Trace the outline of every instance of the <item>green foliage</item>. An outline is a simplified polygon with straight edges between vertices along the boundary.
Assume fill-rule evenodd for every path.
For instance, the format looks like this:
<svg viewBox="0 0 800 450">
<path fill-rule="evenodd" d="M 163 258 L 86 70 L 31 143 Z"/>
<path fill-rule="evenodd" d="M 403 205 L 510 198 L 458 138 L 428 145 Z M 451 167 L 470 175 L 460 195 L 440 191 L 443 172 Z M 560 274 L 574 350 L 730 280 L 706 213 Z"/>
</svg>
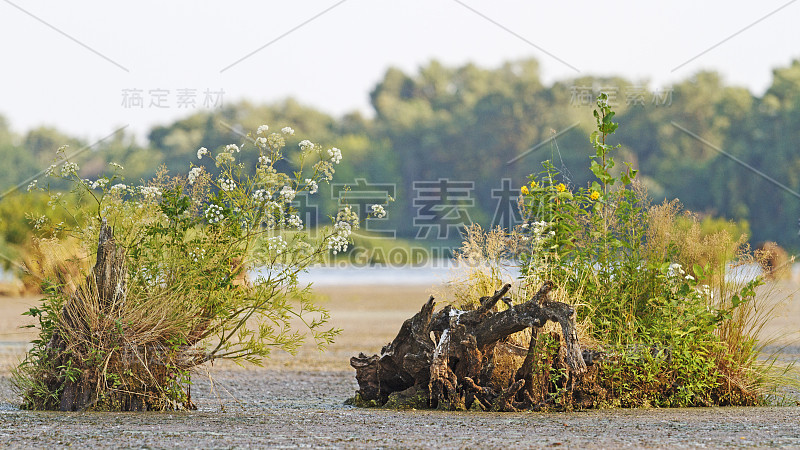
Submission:
<svg viewBox="0 0 800 450">
<path fill-rule="evenodd" d="M 605 94 L 600 94 L 595 112 L 597 131 L 590 136 L 595 151 L 590 168 L 597 180 L 587 188 L 571 189 L 559 179 L 559 174 L 549 162 L 544 162 L 544 170 L 522 188 L 527 237 L 534 244 L 522 256 L 522 275 L 527 285 L 538 286 L 546 279 L 553 280 L 560 288 L 556 295 L 577 305 L 578 314 L 590 341 L 596 341 L 613 362 L 603 365 L 601 381 L 621 406 L 683 406 L 725 404 L 753 404 L 757 396 L 754 386 L 754 339 L 746 335 L 749 308 L 754 307 L 755 289 L 761 282 L 759 278 L 738 287 L 725 280 L 726 263 L 736 256 L 742 241 L 733 241 L 724 230 L 711 235 L 700 236 L 698 225 L 679 220 L 673 205 L 650 207 L 634 182 L 637 174 L 629 165 L 624 172 L 612 172 L 615 163 L 612 152 L 620 147 L 608 145 L 607 139 L 617 128 Z M 731 388 L 731 380 L 737 380 L 738 390 Z M 676 239 L 683 226 L 683 240 Z"/>
<path fill-rule="evenodd" d="M 335 216 L 333 226 L 308 232 L 291 203 L 299 192 L 317 193 L 319 184 L 330 182 L 342 152 L 303 140 L 297 150 L 286 147 L 286 140 L 295 133 L 288 127 L 277 133 L 269 133 L 261 126 L 249 139 L 255 144 L 242 149 L 231 143 L 213 153 L 204 148 L 195 151 L 196 157 L 188 176 L 171 176 L 163 168 L 151 182 L 138 186 L 122 184 L 123 167 L 115 164 L 112 172 L 92 180 L 78 177 L 79 166 L 68 159 L 60 169 L 52 168 L 48 173 L 72 181 L 73 196 L 50 193 L 50 204 L 67 212 L 74 225 L 52 222 L 49 217 L 35 219 L 46 237 L 63 233 L 78 238 L 87 256 L 95 252 L 98 232 L 106 223 L 113 228 L 115 242 L 125 250 L 127 292 L 124 298 L 104 308 L 96 287 L 79 277 L 74 292 L 63 283 L 52 288 L 42 306 L 28 312 L 39 319 L 41 334 L 19 371 L 27 407 L 50 408 L 51 393 L 65 383 L 86 379 L 100 380 L 96 407 L 115 408 L 114 393 L 138 393 L 150 407 L 168 409 L 191 404 L 186 387 L 191 367 L 217 358 L 257 364 L 276 349 L 295 352 L 308 331 L 321 350 L 339 333 L 327 325 L 329 314 L 312 301 L 310 289 L 298 284 L 297 275 L 310 265 L 323 260 L 327 253 L 346 250 L 351 232 L 359 227 L 358 217 L 346 206 Z M 248 151 L 257 154 L 255 165 L 241 162 L 241 155 Z M 62 349 L 46 347 L 55 335 L 66 344 Z M 31 389 L 38 379 L 45 379 L 49 390 Z M 250 281 L 249 273 L 256 268 L 260 273 Z M 58 239 L 39 243 L 61 245 Z M 292 171 L 282 172 L 276 167 L 291 167 Z M 88 273 L 88 257 L 81 268 Z M 383 213 L 382 207 L 376 207 L 375 214 Z M 296 164 L 285 166 L 287 158 Z"/>
</svg>

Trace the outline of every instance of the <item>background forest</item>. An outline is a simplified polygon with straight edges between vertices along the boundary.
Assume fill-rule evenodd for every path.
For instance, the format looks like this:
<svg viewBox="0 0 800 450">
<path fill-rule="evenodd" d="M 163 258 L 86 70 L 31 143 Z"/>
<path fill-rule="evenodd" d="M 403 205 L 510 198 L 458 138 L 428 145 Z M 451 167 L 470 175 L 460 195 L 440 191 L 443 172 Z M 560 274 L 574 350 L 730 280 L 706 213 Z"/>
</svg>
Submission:
<svg viewBox="0 0 800 450">
<path fill-rule="evenodd" d="M 679 198 L 686 208 L 700 214 L 709 229 L 722 224 L 721 219 L 734 221 L 739 230 L 749 232 L 752 246 L 770 239 L 793 251 L 800 250 L 800 93 L 800 60 L 774 71 L 772 85 L 760 98 L 744 88 L 726 85 L 720 74 L 704 71 L 670 87 L 656 87 L 623 78 L 584 77 L 543 85 L 536 60 L 524 60 L 490 70 L 473 65 L 446 67 L 434 60 L 412 75 L 391 67 L 370 94 L 373 111 L 369 118 L 357 112 L 337 118 L 291 99 L 267 106 L 240 102 L 212 111 L 198 112 L 179 121 L 150 129 L 145 143 L 123 130 L 96 145 L 43 126 L 18 135 L 0 116 L 0 156 L 4 164 L 0 182 L 0 253 L 10 260 L 29 237 L 31 227 L 24 215 L 47 208 L 48 197 L 25 193 L 27 185 L 54 162 L 56 148 L 69 143 L 71 160 L 80 163 L 80 176 L 91 179 L 109 171 L 109 162 L 121 163 L 130 182 L 151 178 L 162 164 L 173 173 L 185 174 L 201 145 L 213 149 L 234 142 L 244 142 L 246 133 L 266 123 L 276 130 L 291 125 L 299 136 L 314 136 L 318 142 L 341 148 L 344 155 L 333 186 L 324 186 L 311 203 L 301 196 L 297 200 L 309 227 L 333 214 L 341 198 L 356 206 L 363 218 L 369 204 L 380 203 L 387 195 L 394 198 L 387 219 L 370 219 L 365 233 L 373 236 L 424 240 L 427 246 L 456 247 L 463 226 L 475 221 L 485 227 L 522 223 L 514 204 L 528 174 L 539 172 L 543 160 L 551 160 L 570 186 L 585 187 L 593 175 L 585 168 L 593 149 L 586 138 L 595 124 L 591 114 L 597 92 L 608 92 L 621 131 L 614 136 L 622 146 L 617 162 L 632 162 L 654 201 Z M 288 140 L 288 149 L 299 143 Z"/>
</svg>

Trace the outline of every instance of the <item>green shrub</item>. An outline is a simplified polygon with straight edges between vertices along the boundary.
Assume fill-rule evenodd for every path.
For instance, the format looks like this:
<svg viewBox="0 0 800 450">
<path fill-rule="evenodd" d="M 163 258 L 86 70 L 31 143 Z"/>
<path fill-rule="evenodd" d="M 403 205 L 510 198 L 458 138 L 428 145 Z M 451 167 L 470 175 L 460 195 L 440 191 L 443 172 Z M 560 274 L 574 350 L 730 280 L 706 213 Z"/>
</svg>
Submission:
<svg viewBox="0 0 800 450">
<path fill-rule="evenodd" d="M 291 203 L 298 192 L 316 193 L 319 184 L 331 180 L 342 153 L 336 148 L 327 149 L 304 139 L 298 151 L 285 148 L 284 136 L 294 133 L 289 127 L 269 135 L 262 126 L 244 149 L 232 144 L 218 150 L 215 155 L 201 147 L 188 175 L 172 176 L 163 168 L 151 182 L 137 186 L 122 184 L 122 167 L 115 165 L 113 173 L 91 181 L 77 177 L 77 165 L 69 161 L 51 167 L 48 174 L 72 181 L 73 197 L 49 191 L 51 204 L 67 212 L 75 225 L 51 222 L 48 217 L 33 218 L 43 237 L 38 242 L 45 255 L 62 240 L 51 236 L 70 236 L 77 240 L 83 255 L 69 260 L 80 274 L 68 280 L 50 278 L 43 304 L 27 313 L 40 319 L 40 337 L 17 372 L 17 386 L 22 391 L 25 408 L 56 409 L 66 383 L 83 383 L 94 388 L 86 407 L 117 409 L 170 409 L 190 406 L 189 369 L 204 362 L 224 359 L 257 364 L 277 348 L 294 353 L 304 339 L 306 329 L 321 349 L 331 342 L 339 330 L 327 327 L 328 313 L 313 302 L 308 288 L 298 284 L 297 274 L 326 255 L 347 249 L 351 232 L 359 227 L 357 216 L 346 206 L 333 219 L 333 226 L 309 233 Z M 109 305 L 103 305 L 90 275 L 100 229 L 105 223 L 112 227 L 116 244 L 125 250 L 125 293 Z M 259 164 L 252 168 L 238 162 L 240 151 L 257 151 Z M 249 270 L 259 268 L 261 276 L 248 280 Z M 373 213 L 383 214 L 381 205 Z"/>
<path fill-rule="evenodd" d="M 530 184 L 523 187 L 521 205 L 527 221 L 523 228 L 529 247 L 521 253 L 522 276 L 528 286 L 537 286 L 549 278 L 560 287 L 555 296 L 576 305 L 585 343 L 602 349 L 608 361 L 602 365 L 600 378 L 616 404 L 624 406 L 686 406 L 732 404 L 753 404 L 760 400 L 764 369 L 756 360 L 757 349 L 754 330 L 761 319 L 756 291 L 762 279 L 738 281 L 725 278 L 729 263 L 757 263 L 744 246 L 745 238 L 732 237 L 725 226 L 714 233 L 701 233 L 701 223 L 683 213 L 676 202 L 651 207 L 636 180 L 637 172 L 629 165 L 618 173 L 612 154 L 616 148 L 606 142 L 617 128 L 605 94 L 600 94 L 594 114 L 598 127 L 590 139 L 595 151 L 590 168 L 597 179 L 584 189 L 567 185 L 548 161 L 540 174 L 530 176 Z"/>
</svg>

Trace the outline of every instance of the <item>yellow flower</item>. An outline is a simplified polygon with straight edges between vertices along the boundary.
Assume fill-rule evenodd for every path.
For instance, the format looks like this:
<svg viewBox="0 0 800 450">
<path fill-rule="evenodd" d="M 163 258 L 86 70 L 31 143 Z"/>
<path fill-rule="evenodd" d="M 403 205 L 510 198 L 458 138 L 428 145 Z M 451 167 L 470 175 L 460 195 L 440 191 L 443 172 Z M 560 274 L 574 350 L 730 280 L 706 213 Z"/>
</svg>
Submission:
<svg viewBox="0 0 800 450">
<path fill-rule="evenodd" d="M 565 192 L 567 188 L 566 187 L 563 183 L 561 183 L 556 186 L 556 190 L 559 192 Z"/>
<path fill-rule="evenodd" d="M 530 186 L 531 189 L 535 189 L 538 188 L 538 183 L 534 180 L 535 181 L 531 181 Z"/>
<path fill-rule="evenodd" d="M 527 195 L 530 193 L 528 187 L 526 186 L 522 186 L 521 189 L 522 194 Z"/>
<path fill-rule="evenodd" d="M 596 200 L 600 197 L 600 193 L 597 191 L 592 191 L 590 195 L 591 200 Z"/>
</svg>

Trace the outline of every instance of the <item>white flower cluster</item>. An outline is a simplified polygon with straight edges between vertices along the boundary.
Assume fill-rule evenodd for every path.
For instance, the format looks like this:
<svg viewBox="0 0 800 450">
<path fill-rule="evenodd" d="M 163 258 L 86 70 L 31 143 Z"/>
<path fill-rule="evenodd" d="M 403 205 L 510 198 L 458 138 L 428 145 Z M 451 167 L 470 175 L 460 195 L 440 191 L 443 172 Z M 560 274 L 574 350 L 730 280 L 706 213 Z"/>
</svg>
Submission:
<svg viewBox="0 0 800 450">
<path fill-rule="evenodd" d="M 265 133 L 269 130 L 269 126 L 267 125 L 262 125 L 257 128 L 257 134 L 260 135 L 264 134 Z"/>
<path fill-rule="evenodd" d="M 47 222 L 47 217 L 43 215 L 42 215 L 35 220 L 34 224 L 34 228 L 38 230 L 39 229 Z"/>
<path fill-rule="evenodd" d="M 235 144 L 228 144 L 227 146 L 226 144 L 225 151 L 231 153 L 237 152 L 236 153 L 240 152 L 240 148 Z"/>
<path fill-rule="evenodd" d="M 79 166 L 75 163 L 67 161 L 62 167 L 61 172 L 61 176 L 63 177 L 67 177 L 73 174 L 77 174 L 78 169 L 79 171 Z"/>
<path fill-rule="evenodd" d="M 48 206 L 52 206 L 53 210 L 55 208 L 62 196 L 62 193 L 57 193 L 52 195 L 51 195 L 47 204 Z"/>
<path fill-rule="evenodd" d="M 386 217 L 387 213 L 382 205 L 374 204 L 376 205 L 371 205 L 372 215 L 377 218 L 382 218 Z"/>
<path fill-rule="evenodd" d="M 227 178 L 223 178 L 219 180 L 219 184 L 221 188 L 225 191 L 229 192 L 234 190 L 236 187 L 236 183 L 232 180 Z"/>
<path fill-rule="evenodd" d="M 220 166 L 226 163 L 231 163 L 231 164 L 235 162 L 235 157 L 234 157 L 232 152 L 222 151 L 217 155 L 216 160 L 216 166 Z"/>
<path fill-rule="evenodd" d="M 339 164 L 341 162 L 342 156 L 341 150 L 337 148 L 333 147 L 333 148 L 327 150 L 328 155 L 331 157 L 331 161 L 335 164 Z"/>
<path fill-rule="evenodd" d="M 38 180 L 34 179 L 27 187 L 27 191 L 29 192 L 36 187 Z"/>
<path fill-rule="evenodd" d="M 144 186 L 146 187 L 141 187 L 141 194 L 147 199 L 155 199 L 156 197 L 161 195 L 161 192 L 157 187 L 153 186 Z"/>
<path fill-rule="evenodd" d="M 208 155 L 209 153 L 208 149 L 204 147 L 201 147 L 201 148 L 197 150 L 197 158 L 201 160 L 204 155 Z"/>
<path fill-rule="evenodd" d="M 329 241 L 328 242 L 328 248 L 335 254 L 341 251 L 342 252 L 347 250 L 349 243 L 349 238 L 352 232 L 352 227 L 350 223 L 345 221 L 339 221 L 334 226 L 334 232 Z"/>
<path fill-rule="evenodd" d="M 277 133 L 273 133 L 269 135 L 267 140 L 270 147 L 274 149 L 278 149 L 285 146 L 285 140 L 282 135 Z"/>
<path fill-rule="evenodd" d="M 189 251 L 189 255 L 191 259 L 192 258 L 194 262 L 198 262 L 199 259 L 204 259 L 205 253 L 205 249 L 202 249 L 195 247 L 195 249 Z"/>
<path fill-rule="evenodd" d="M 56 164 L 51 164 L 45 171 L 45 176 L 50 177 L 54 173 L 57 166 Z"/>
<path fill-rule="evenodd" d="M 294 135 L 295 133 L 294 129 L 293 129 L 290 127 L 285 127 L 283 128 L 282 128 L 281 132 L 286 135 Z"/>
<path fill-rule="evenodd" d="M 318 186 L 317 182 L 312 179 L 306 177 L 305 181 L 306 185 L 307 185 L 309 194 L 315 194 L 318 190 Z"/>
<path fill-rule="evenodd" d="M 263 155 L 258 158 L 259 165 L 260 163 L 262 166 L 266 166 L 271 164 L 272 162 L 270 158 L 266 156 Z"/>
<path fill-rule="evenodd" d="M 224 219 L 223 208 L 218 205 L 212 204 L 205 210 L 204 214 L 209 223 L 213 224 L 219 222 Z"/>
<path fill-rule="evenodd" d="M 128 189 L 127 185 L 120 183 L 118 183 L 111 187 L 110 190 L 111 193 L 123 193 Z"/>
<path fill-rule="evenodd" d="M 263 147 L 267 145 L 267 138 L 263 137 L 260 137 L 255 140 L 256 145 Z"/>
<path fill-rule="evenodd" d="M 113 167 L 117 170 L 124 170 L 124 167 L 121 165 L 115 162 L 110 162 L 109 165 Z"/>
<path fill-rule="evenodd" d="M 296 193 L 296 191 L 289 186 L 283 186 L 279 194 L 280 197 L 284 199 L 287 203 L 293 201 L 295 197 Z"/>
<path fill-rule="evenodd" d="M 190 170 L 190 171 L 187 178 L 188 178 L 188 182 L 191 186 L 195 182 L 197 178 L 201 175 L 203 171 L 203 167 L 195 167 Z"/>
<path fill-rule="evenodd" d="M 679 263 L 673 263 L 668 267 L 668 271 L 667 273 L 668 277 L 673 278 L 677 278 L 683 276 L 685 280 L 694 280 L 694 277 L 691 275 L 686 273 L 685 271 Z"/>
<path fill-rule="evenodd" d="M 254 191 L 252 195 L 254 200 L 258 202 L 262 202 L 270 198 L 271 198 L 271 193 L 263 189 L 259 189 L 255 191 Z"/>
<path fill-rule="evenodd" d="M 322 178 L 327 181 L 331 181 L 335 172 L 333 166 L 330 161 L 321 160 L 315 164 L 314 169 L 317 172 L 321 173 L 323 176 Z"/>
<path fill-rule="evenodd" d="M 296 229 L 301 230 L 303 229 L 303 224 L 302 219 L 298 216 L 300 215 L 290 215 L 287 219 L 287 225 Z"/>
<path fill-rule="evenodd" d="M 284 240 L 282 236 L 277 236 L 267 239 L 267 247 L 269 251 L 273 251 L 279 254 L 283 252 L 287 249 L 288 245 L 286 241 Z"/>
<path fill-rule="evenodd" d="M 90 184 L 92 189 L 96 189 L 100 188 L 101 189 L 105 187 L 108 183 L 110 181 L 106 178 L 100 178 Z"/>
<path fill-rule="evenodd" d="M 310 151 L 314 149 L 314 145 L 311 141 L 307 140 L 304 140 L 299 143 L 299 147 L 300 147 L 302 151 Z"/>
</svg>

